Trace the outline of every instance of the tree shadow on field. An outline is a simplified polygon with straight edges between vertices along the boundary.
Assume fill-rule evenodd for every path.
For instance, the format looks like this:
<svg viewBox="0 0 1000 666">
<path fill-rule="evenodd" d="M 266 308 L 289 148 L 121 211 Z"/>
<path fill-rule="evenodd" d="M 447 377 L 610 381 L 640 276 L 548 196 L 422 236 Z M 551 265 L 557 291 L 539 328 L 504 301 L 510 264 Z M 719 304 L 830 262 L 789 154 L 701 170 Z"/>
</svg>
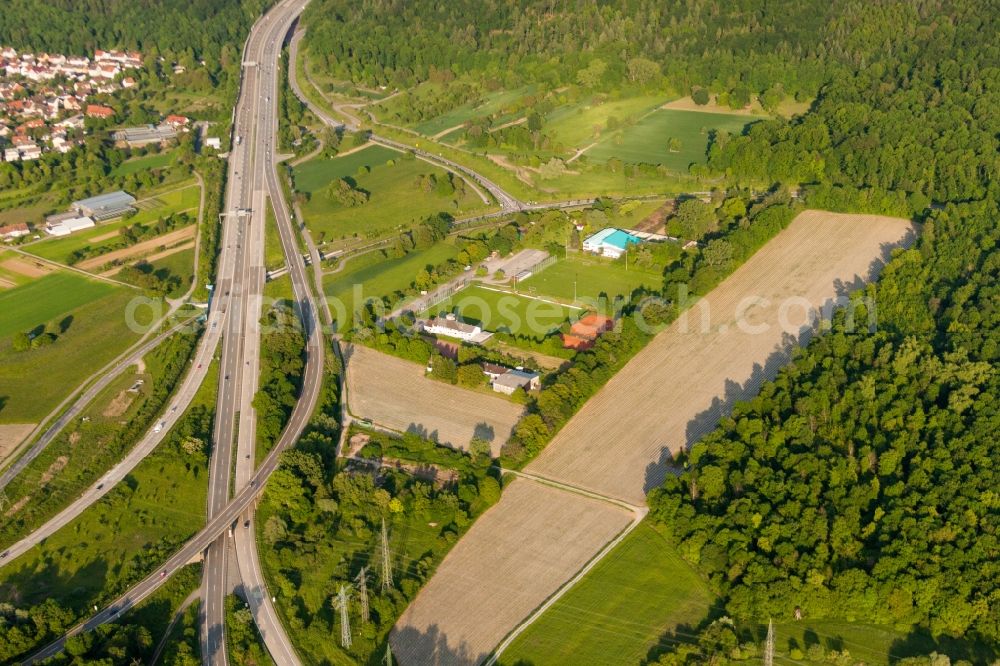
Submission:
<svg viewBox="0 0 1000 666">
<path fill-rule="evenodd" d="M 59 334 L 61 335 L 66 333 L 74 322 L 74 315 L 68 315 L 62 319 L 59 323 Z"/>
<path fill-rule="evenodd" d="M 710 405 L 687 423 L 684 448 L 689 449 L 704 436 L 716 428 L 722 419 L 731 414 L 736 405 L 757 395 L 764 382 L 773 379 L 777 374 L 791 359 L 792 352 L 798 343 L 798 337 L 786 333 L 762 366 L 758 363 L 754 364 L 750 376 L 742 383 L 732 379 L 725 380 L 722 396 L 713 398 Z M 647 466 L 645 475 L 644 492 L 648 493 L 652 489 L 661 485 L 670 469 L 670 463 L 673 457 L 669 446 L 663 446 L 657 461 Z"/>
<path fill-rule="evenodd" d="M 488 654 L 475 654 L 469 645 L 463 641 L 453 646 L 447 637 L 436 623 L 423 632 L 411 627 L 395 628 L 390 632 L 389 639 L 393 654 L 399 664 L 478 664 L 485 660 Z"/>
<path fill-rule="evenodd" d="M 473 434 L 473 438 L 478 438 L 492 443 L 496 437 L 495 430 L 492 426 L 485 422 L 476 424 Z"/>
<path fill-rule="evenodd" d="M 4 408 L 9 400 L 9 396 L 4 395 L 0 395 L 0 413 L 2 413 L 4 409 Z"/>
<path fill-rule="evenodd" d="M 716 619 L 726 614 L 723 600 L 716 598 L 705 615 L 699 622 L 679 624 L 663 632 L 649 649 L 639 666 L 651 666 L 657 663 L 663 655 L 671 654 L 682 645 L 695 645 L 698 635 L 703 631 Z"/>
</svg>

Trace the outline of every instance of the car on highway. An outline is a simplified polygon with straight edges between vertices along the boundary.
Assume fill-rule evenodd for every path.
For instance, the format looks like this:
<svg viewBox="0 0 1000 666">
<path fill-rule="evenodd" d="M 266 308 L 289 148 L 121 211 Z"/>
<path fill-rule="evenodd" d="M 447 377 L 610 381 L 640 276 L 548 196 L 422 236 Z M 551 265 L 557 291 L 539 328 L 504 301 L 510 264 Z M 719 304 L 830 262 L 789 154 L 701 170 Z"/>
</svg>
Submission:
<svg viewBox="0 0 1000 666">
<path fill-rule="evenodd" d="M 156 424 L 153 429 L 153 433 L 158 433 L 162 431 L 162 430 L 165 425 L 165 421 L 161 421 Z"/>
<path fill-rule="evenodd" d="M 244 523 L 244 528 L 245 528 L 249 529 L 250 525 L 250 521 L 248 520 L 247 519 Z"/>
</svg>

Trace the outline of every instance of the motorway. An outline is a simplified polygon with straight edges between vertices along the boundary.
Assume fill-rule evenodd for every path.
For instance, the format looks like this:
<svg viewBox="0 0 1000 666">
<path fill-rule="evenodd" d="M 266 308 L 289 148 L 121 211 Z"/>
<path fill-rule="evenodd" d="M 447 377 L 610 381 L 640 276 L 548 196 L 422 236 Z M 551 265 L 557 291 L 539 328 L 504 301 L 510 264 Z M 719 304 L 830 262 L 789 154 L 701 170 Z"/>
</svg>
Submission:
<svg viewBox="0 0 1000 666">
<path fill-rule="evenodd" d="M 61 652 L 67 638 L 113 620 L 152 594 L 180 568 L 205 554 L 205 627 L 203 634 L 204 657 L 210 664 L 225 663 L 223 601 L 225 593 L 226 536 L 235 524 L 244 535 L 236 543 L 240 570 L 251 608 L 269 650 L 280 665 L 298 663 L 265 592 L 251 530 L 239 524 L 252 519 L 253 507 L 267 478 L 277 466 L 281 452 L 296 442 L 311 416 L 322 385 L 323 342 L 302 259 L 274 165 L 277 120 L 275 67 L 279 61 L 282 42 L 304 5 L 303 0 L 282 1 L 254 25 L 246 44 L 242 87 L 234 116 L 241 141 L 234 143 L 231 157 L 217 281 L 204 335 L 188 373 L 159 423 L 163 425 L 150 431 L 126 457 L 66 509 L 6 552 L 1 567 L 72 521 L 119 482 L 155 448 L 190 403 L 207 372 L 215 350 L 225 332 L 212 468 L 207 525 L 156 571 L 87 620 L 25 661 L 30 664 Z M 238 483 L 234 498 L 229 499 L 229 477 L 237 409 L 243 409 L 252 393 L 244 378 L 255 377 L 260 341 L 246 340 L 248 318 L 256 324 L 254 285 L 264 278 L 254 258 L 262 251 L 263 233 L 244 234 L 246 209 L 255 211 L 249 225 L 261 226 L 264 192 L 271 198 L 306 339 L 306 361 L 300 398 L 278 443 L 252 474 L 242 465 L 237 468 Z M 491 193 L 506 210 L 518 210 L 524 205 L 475 172 L 438 156 L 416 150 L 417 154 L 467 174 Z M 409 146 L 382 139 L 375 139 L 397 149 L 414 150 Z"/>
<path fill-rule="evenodd" d="M 244 223 L 239 212 L 263 201 L 259 187 L 263 185 L 281 205 L 275 207 L 306 339 L 306 359 L 301 396 L 278 443 L 231 501 L 229 497 L 228 473 L 211 487 L 208 524 L 155 572 L 93 616 L 71 629 L 68 633 L 25 661 L 30 664 L 62 651 L 66 638 L 112 620 L 150 595 L 186 563 L 199 559 L 209 546 L 219 540 L 255 502 L 266 480 L 277 466 L 280 453 L 298 439 L 311 415 L 321 388 L 323 351 L 315 309 L 308 291 L 304 267 L 294 239 L 272 163 L 276 118 L 274 66 L 264 67 L 265 75 L 259 75 L 259 68 L 247 66 L 235 117 L 256 131 L 243 133 L 241 141 L 235 144 L 231 158 L 217 282 L 205 332 L 190 370 L 162 419 L 163 426 L 150 431 L 125 458 L 65 510 L 28 537 L 10 548 L 1 567 L 73 520 L 120 481 L 153 450 L 188 405 L 205 376 L 220 339 L 226 330 L 218 414 L 221 422 L 215 433 L 219 450 L 227 440 L 230 454 L 215 452 L 216 459 L 231 461 L 232 425 L 226 422 L 235 418 L 235 405 L 243 406 L 247 392 L 242 385 L 245 352 L 258 353 L 258 348 L 246 349 L 243 340 L 252 294 L 251 259 L 258 251 L 262 256 L 262 232 L 251 242 L 242 240 Z M 277 62 L 282 38 L 304 5 L 301 0 L 281 2 L 253 27 L 247 43 L 248 66 L 256 56 Z M 261 618 L 264 636 L 284 635 L 271 608 L 271 621 Z M 250 587 L 264 588 L 256 565 Z M 217 641 L 224 640 L 222 632 L 209 628 L 208 633 Z M 254 606 L 264 614 L 269 610 L 259 603 Z M 206 562 L 206 581 L 212 566 Z"/>
</svg>

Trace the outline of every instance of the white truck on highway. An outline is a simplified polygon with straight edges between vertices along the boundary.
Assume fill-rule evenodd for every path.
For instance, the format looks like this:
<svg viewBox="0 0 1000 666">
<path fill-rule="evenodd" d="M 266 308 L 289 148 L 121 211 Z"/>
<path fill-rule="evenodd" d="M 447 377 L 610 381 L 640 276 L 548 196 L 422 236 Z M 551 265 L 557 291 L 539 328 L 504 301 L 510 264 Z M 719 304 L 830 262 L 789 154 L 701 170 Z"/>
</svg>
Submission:
<svg viewBox="0 0 1000 666">
<path fill-rule="evenodd" d="M 236 138 L 236 145 L 240 145 L 242 140 L 242 136 L 241 135 L 237 135 Z"/>
</svg>

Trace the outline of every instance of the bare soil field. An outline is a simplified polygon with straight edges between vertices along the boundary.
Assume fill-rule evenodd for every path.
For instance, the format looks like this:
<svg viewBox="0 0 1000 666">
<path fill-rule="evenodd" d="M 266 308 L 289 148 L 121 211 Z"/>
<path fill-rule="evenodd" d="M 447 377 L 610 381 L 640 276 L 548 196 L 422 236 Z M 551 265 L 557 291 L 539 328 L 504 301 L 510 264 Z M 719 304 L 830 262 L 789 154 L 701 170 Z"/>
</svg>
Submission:
<svg viewBox="0 0 1000 666">
<path fill-rule="evenodd" d="M 152 239 L 138 243 L 132 246 L 87 259 L 78 263 L 75 267 L 88 271 L 92 270 L 112 261 L 141 256 L 161 246 L 168 246 L 194 237 L 197 225 L 192 224 L 185 227 Z"/>
<path fill-rule="evenodd" d="M 530 614 L 631 522 L 632 514 L 614 505 L 526 479 L 518 479 L 505 489 L 500 502 L 481 517 L 440 564 L 436 573 L 399 619 L 390 635 L 394 655 L 401 664 L 467 665 L 480 663 L 521 620 Z"/>
<path fill-rule="evenodd" d="M 370 419 L 377 424 L 397 430 L 418 432 L 442 444 L 465 449 L 475 434 L 491 441 L 493 453 L 497 454 L 523 411 L 523 407 L 500 397 L 468 390 L 425 377 L 423 366 L 357 345 L 352 345 L 346 348 L 348 374 L 348 398 L 350 411 L 357 417 Z"/>
<path fill-rule="evenodd" d="M 646 491 L 662 481 L 669 456 L 709 432 L 737 401 L 750 398 L 788 362 L 793 347 L 809 339 L 817 315 L 835 299 L 875 276 L 891 248 L 912 242 L 913 228 L 908 221 L 887 217 L 806 211 L 684 316 L 658 335 L 583 407 L 530 466 L 528 471 L 631 502 L 643 503 Z"/>
<path fill-rule="evenodd" d="M 28 435 L 34 428 L 37 424 L 31 423 L 26 424 L 6 424 L 0 425 L 0 461 L 4 460 Z"/>
<path fill-rule="evenodd" d="M 34 260 L 26 258 L 12 258 L 3 262 L 2 266 L 11 272 L 31 278 L 42 277 L 52 272 L 57 269 L 52 265 L 38 260 Z"/>
</svg>

